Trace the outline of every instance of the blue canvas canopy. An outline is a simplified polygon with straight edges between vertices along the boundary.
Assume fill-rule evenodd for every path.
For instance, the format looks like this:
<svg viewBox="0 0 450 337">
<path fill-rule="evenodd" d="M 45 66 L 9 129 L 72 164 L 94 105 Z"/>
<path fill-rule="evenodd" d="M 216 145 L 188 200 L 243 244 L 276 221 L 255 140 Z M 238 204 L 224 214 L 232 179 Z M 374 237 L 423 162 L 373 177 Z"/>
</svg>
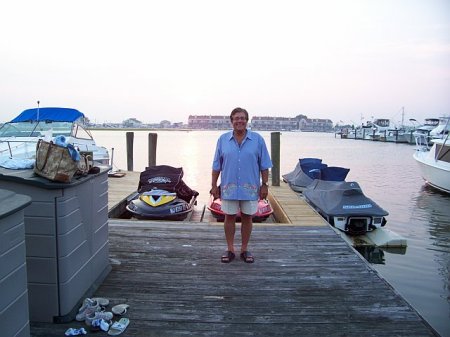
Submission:
<svg viewBox="0 0 450 337">
<path fill-rule="evenodd" d="M 16 117 L 11 121 L 12 123 L 19 122 L 44 121 L 71 122 L 72 122 L 85 115 L 79 111 L 75 109 L 68 108 L 48 107 L 44 107 L 42 108 L 36 108 L 24 110 L 20 115 Z"/>
</svg>

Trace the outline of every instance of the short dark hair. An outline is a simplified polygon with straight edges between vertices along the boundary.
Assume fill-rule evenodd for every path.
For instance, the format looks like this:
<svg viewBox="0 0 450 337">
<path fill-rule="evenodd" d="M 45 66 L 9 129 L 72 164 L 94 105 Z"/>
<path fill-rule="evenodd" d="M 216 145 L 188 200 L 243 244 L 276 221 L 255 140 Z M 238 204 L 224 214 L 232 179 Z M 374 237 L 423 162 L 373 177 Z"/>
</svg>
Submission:
<svg viewBox="0 0 450 337">
<path fill-rule="evenodd" d="M 245 115 L 247 121 L 249 120 L 249 116 L 247 111 L 245 109 L 238 107 L 234 109 L 233 109 L 230 115 L 230 119 L 231 121 L 233 120 L 233 116 L 237 113 L 243 112 Z"/>
</svg>

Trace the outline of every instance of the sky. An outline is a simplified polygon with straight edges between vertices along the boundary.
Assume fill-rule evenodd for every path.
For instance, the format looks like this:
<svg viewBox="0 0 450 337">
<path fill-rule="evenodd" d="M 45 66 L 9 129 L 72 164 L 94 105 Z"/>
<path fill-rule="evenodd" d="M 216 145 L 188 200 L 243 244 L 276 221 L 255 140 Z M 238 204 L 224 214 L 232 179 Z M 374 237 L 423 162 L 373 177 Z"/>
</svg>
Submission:
<svg viewBox="0 0 450 337">
<path fill-rule="evenodd" d="M 227 115 L 237 106 L 246 108 L 251 116 L 270 116 L 293 117 L 302 114 L 312 118 L 328 118 L 337 123 L 360 123 L 376 118 L 389 118 L 396 122 L 450 115 L 450 0 L 280 0 L 268 1 L 160 0 L 76 0 L 15 0 L 0 2 L 0 122 L 8 121 L 26 109 L 36 107 L 39 100 L 41 107 L 68 107 L 80 110 L 94 123 L 121 122 L 128 118 L 136 118 L 144 123 L 158 123 L 163 120 L 187 123 L 188 115 Z"/>
</svg>

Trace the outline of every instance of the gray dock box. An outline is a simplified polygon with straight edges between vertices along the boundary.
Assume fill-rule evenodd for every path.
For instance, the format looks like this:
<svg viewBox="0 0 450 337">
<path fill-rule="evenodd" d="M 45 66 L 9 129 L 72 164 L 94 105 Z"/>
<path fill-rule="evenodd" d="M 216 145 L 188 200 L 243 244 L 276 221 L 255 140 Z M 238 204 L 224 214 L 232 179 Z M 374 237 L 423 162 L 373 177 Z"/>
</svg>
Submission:
<svg viewBox="0 0 450 337">
<path fill-rule="evenodd" d="M 65 322 L 73 319 L 81 302 L 86 296 L 90 296 L 101 283 L 111 269 L 109 262 L 108 217 L 108 168 L 102 168 L 100 173 L 78 178 L 67 184 L 53 182 L 35 175 L 32 170 L 15 171 L 0 169 L 0 185 L 4 188 L 31 196 L 32 204 L 27 207 L 24 213 L 30 320 L 42 322 Z"/>
<path fill-rule="evenodd" d="M 30 337 L 27 280 L 25 238 L 24 212 L 24 208 L 31 203 L 31 198 L 27 196 L 14 193 L 15 192 L 0 189 L 0 311 L 1 335 L 7 337 Z"/>
</svg>

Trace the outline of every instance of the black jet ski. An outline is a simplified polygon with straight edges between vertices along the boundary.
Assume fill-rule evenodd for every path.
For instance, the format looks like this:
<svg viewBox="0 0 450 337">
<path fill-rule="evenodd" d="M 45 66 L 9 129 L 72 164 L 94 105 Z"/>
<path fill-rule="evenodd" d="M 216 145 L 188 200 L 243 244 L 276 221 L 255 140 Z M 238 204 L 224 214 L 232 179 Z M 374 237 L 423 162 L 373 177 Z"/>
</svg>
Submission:
<svg viewBox="0 0 450 337">
<path fill-rule="evenodd" d="M 134 218 L 145 220 L 185 220 L 192 211 L 199 193 L 186 185 L 182 179 L 183 175 L 183 169 L 165 165 L 147 167 L 145 171 L 141 172 L 138 186 L 138 190 L 126 207 L 128 211 Z"/>
<path fill-rule="evenodd" d="M 330 224 L 342 231 L 351 235 L 360 235 L 374 230 L 381 227 L 385 226 L 386 222 L 385 218 L 389 213 L 376 204 L 373 200 L 365 196 L 362 190 L 357 182 L 333 181 L 315 180 L 303 190 L 303 194 L 308 203 L 314 207 Z"/>
<path fill-rule="evenodd" d="M 293 171 L 282 176 L 284 181 L 289 184 L 290 188 L 296 192 L 302 193 L 306 187 L 312 183 L 316 179 L 331 181 L 345 181 L 350 169 L 334 166 L 329 166 L 326 164 L 322 163 L 322 159 L 316 158 L 301 158 Z"/>
</svg>

